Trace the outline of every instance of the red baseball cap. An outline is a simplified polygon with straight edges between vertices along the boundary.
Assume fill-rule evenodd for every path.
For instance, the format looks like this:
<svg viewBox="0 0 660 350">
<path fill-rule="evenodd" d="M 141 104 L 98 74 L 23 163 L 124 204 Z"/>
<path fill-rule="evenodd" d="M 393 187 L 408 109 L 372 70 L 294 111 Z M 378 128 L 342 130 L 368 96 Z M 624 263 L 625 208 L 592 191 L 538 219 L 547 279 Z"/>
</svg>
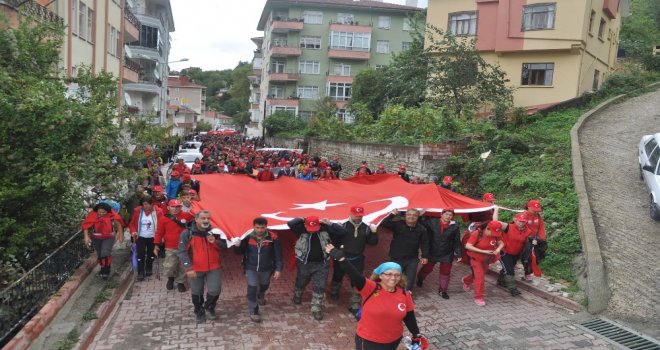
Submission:
<svg viewBox="0 0 660 350">
<path fill-rule="evenodd" d="M 197 191 L 193 189 L 189 189 L 188 192 L 189 194 L 196 195 L 197 193 Z"/>
<path fill-rule="evenodd" d="M 538 212 L 542 211 L 542 207 L 541 202 L 542 201 L 535 199 L 528 201 L 527 207 L 533 211 Z"/>
<path fill-rule="evenodd" d="M 192 177 L 188 174 L 183 173 L 185 174 L 182 176 L 182 180 L 185 181 L 192 179 L 190 178 Z"/>
<path fill-rule="evenodd" d="M 318 217 L 314 216 L 310 216 L 305 219 L 305 220 L 304 224 L 305 228 L 308 232 L 318 232 L 320 229 L 320 222 Z"/>
<path fill-rule="evenodd" d="M 152 192 L 163 192 L 163 187 L 159 185 L 157 185 L 153 187 Z"/>
<path fill-rule="evenodd" d="M 490 202 L 494 202 L 496 199 L 493 193 L 488 192 L 484 194 L 482 198 L 484 200 L 482 201 Z"/>
<path fill-rule="evenodd" d="M 406 170 L 406 167 L 403 165 L 402 165 L 398 168 L 401 170 Z"/>
<path fill-rule="evenodd" d="M 171 199 L 173 200 L 169 200 L 168 205 L 169 206 L 174 207 L 178 206 L 182 206 L 182 202 L 176 199 Z"/>
<path fill-rule="evenodd" d="M 523 222 L 527 222 L 528 218 L 527 214 L 524 212 L 520 212 L 515 215 L 515 219 L 518 221 Z"/>
<path fill-rule="evenodd" d="M 450 184 L 453 182 L 453 178 L 450 176 L 446 176 L 444 177 L 443 178 L 443 182 L 447 183 L 451 183 Z"/>
<path fill-rule="evenodd" d="M 383 166 L 382 164 L 378 166 L 379 169 L 384 170 L 385 169 L 384 164 Z"/>
<path fill-rule="evenodd" d="M 354 216 L 364 216 L 364 209 L 362 206 L 358 205 L 355 205 L 350 208 L 350 213 Z"/>
<path fill-rule="evenodd" d="M 186 166 L 184 170 L 184 174 L 187 174 L 191 172 L 191 169 L 190 168 Z"/>
<path fill-rule="evenodd" d="M 172 177 L 179 177 L 180 175 L 181 174 L 177 171 L 173 171 L 171 174 Z"/>
<path fill-rule="evenodd" d="M 487 228 L 495 235 L 501 235 L 502 233 L 502 225 L 499 221 L 495 220 L 493 220 L 488 223 Z"/>
</svg>

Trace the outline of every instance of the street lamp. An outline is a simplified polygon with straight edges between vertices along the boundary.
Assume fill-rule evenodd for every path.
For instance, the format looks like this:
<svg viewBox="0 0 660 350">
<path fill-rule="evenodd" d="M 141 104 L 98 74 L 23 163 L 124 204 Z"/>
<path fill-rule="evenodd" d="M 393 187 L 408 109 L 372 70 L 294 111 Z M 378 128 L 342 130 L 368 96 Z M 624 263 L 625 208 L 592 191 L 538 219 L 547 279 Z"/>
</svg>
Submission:
<svg viewBox="0 0 660 350">
<path fill-rule="evenodd" d="M 168 64 L 172 63 L 183 62 L 189 61 L 189 59 L 187 58 L 183 58 L 183 59 L 172 61 L 167 62 Z"/>
</svg>

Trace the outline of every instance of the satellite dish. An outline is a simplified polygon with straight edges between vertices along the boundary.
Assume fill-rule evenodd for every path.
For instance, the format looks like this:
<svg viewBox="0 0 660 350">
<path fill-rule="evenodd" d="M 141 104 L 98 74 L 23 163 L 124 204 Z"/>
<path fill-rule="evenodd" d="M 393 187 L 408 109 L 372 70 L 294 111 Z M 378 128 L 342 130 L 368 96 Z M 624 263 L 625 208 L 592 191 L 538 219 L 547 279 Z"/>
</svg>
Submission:
<svg viewBox="0 0 660 350">
<path fill-rule="evenodd" d="M 131 106 L 133 105 L 132 102 L 130 95 L 126 92 L 124 94 L 125 102 L 127 106 Z"/>
</svg>

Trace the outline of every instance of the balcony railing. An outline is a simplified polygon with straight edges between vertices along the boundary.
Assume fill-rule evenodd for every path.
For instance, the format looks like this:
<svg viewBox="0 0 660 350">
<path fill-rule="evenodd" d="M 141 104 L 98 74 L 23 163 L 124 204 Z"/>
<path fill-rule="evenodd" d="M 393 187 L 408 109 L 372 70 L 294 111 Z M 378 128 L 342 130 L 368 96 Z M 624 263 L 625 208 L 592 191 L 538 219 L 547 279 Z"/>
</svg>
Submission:
<svg viewBox="0 0 660 350">
<path fill-rule="evenodd" d="M 138 29 L 141 28 L 141 23 L 137 17 L 126 7 L 124 10 L 124 18 L 129 22 L 138 28 Z"/>
<path fill-rule="evenodd" d="M 130 57 L 124 56 L 124 67 L 136 72 L 140 72 L 141 66 L 142 65 L 138 62 L 129 58 Z"/>
<path fill-rule="evenodd" d="M 55 13 L 51 11 L 47 8 L 31 0 L 4 0 L 8 5 L 20 12 L 30 15 L 34 16 L 42 20 L 55 23 L 62 25 L 64 24 L 64 19 Z"/>
</svg>

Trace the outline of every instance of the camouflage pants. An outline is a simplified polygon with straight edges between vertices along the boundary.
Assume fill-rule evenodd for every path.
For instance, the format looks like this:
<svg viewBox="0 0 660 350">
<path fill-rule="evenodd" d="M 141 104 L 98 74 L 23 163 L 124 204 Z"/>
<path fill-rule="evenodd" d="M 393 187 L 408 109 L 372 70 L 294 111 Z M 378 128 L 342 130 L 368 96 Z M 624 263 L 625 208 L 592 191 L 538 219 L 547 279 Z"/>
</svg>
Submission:
<svg viewBox="0 0 660 350">
<path fill-rule="evenodd" d="M 168 278 L 175 278 L 175 282 L 181 284 L 185 283 L 185 275 L 182 269 L 181 270 L 179 259 L 177 255 L 177 250 L 175 249 L 165 248 L 165 258 L 163 264 L 164 272 Z"/>
<path fill-rule="evenodd" d="M 322 311 L 323 302 L 329 271 L 329 264 L 322 262 L 308 262 L 306 265 L 298 261 L 297 268 L 297 273 L 294 293 L 301 295 L 311 280 L 312 284 L 312 312 L 318 311 Z"/>
</svg>

